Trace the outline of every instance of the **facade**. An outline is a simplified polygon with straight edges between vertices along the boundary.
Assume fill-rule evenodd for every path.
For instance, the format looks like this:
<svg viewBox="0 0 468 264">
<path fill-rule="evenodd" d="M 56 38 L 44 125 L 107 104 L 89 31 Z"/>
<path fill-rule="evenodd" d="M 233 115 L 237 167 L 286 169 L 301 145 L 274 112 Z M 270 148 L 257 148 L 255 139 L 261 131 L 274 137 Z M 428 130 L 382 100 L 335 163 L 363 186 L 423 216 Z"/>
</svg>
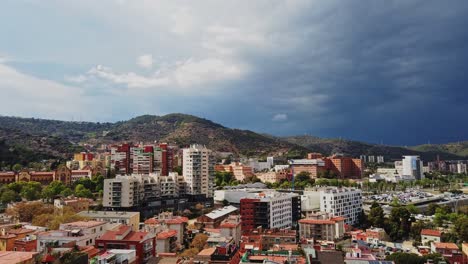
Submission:
<svg viewBox="0 0 468 264">
<path fill-rule="evenodd" d="M 220 229 L 220 234 L 225 237 L 232 237 L 236 246 L 240 246 L 241 232 L 241 227 L 240 216 L 238 215 L 230 215 L 227 219 L 223 220 L 219 227 Z"/>
<path fill-rule="evenodd" d="M 301 209 L 300 198 L 297 194 L 291 193 L 267 192 L 258 193 L 254 198 L 245 198 L 240 200 L 241 227 L 243 231 L 253 230 L 259 226 L 261 226 L 266 229 L 281 228 L 291 228 L 295 229 L 297 226 L 297 222 L 300 218 L 301 214 Z"/>
<path fill-rule="evenodd" d="M 138 177 L 132 176 L 125 176 L 117 175 L 116 178 L 104 180 L 103 197 L 103 206 L 110 207 L 133 207 L 138 205 L 143 198 L 144 193 Z"/>
<path fill-rule="evenodd" d="M 30 229 L 22 228 L 19 228 L 15 229 L 10 229 L 6 232 L 2 232 L 2 234 L 0 237 L 0 251 L 12 251 L 15 249 L 14 244 L 15 240 L 20 239 L 26 238 L 27 237 L 29 238 L 35 231 Z"/>
<path fill-rule="evenodd" d="M 337 188 L 330 187 L 326 188 L 319 189 L 320 197 L 320 210 L 331 214 L 335 216 L 341 216 L 345 218 L 345 223 L 352 225 L 357 223 L 359 215 L 362 211 L 362 191 L 358 189 L 352 188 Z"/>
<path fill-rule="evenodd" d="M 59 199 L 54 199 L 54 207 L 58 209 L 63 209 L 65 205 L 66 206 L 70 207 L 76 212 L 86 211 L 89 210 L 89 206 L 92 202 L 92 199 L 82 198 L 77 198 L 67 199 L 61 198 Z"/>
<path fill-rule="evenodd" d="M 346 179 L 350 178 L 355 179 L 360 179 L 362 176 L 363 168 L 363 164 L 361 159 L 356 159 L 339 155 L 334 155 L 324 159 L 326 164 L 326 169 L 331 171 L 335 173 L 338 178 Z"/>
<path fill-rule="evenodd" d="M 213 197 L 214 183 L 214 159 L 210 150 L 203 146 L 199 145 L 191 145 L 190 148 L 183 149 L 183 174 L 186 184 L 186 193 L 192 195 L 203 194 L 207 197 Z"/>
<path fill-rule="evenodd" d="M 419 156 L 403 156 L 402 165 L 402 173 L 401 175 L 406 176 L 410 176 L 414 177 L 417 181 L 424 178 L 423 169 L 423 163 L 420 159 Z"/>
<path fill-rule="evenodd" d="M 310 177 L 313 179 L 318 178 L 320 172 L 324 171 L 326 169 L 325 164 L 326 164 L 324 160 L 320 159 L 316 158 L 318 159 L 307 159 L 291 160 L 290 163 L 291 170 L 293 171 L 294 175 L 296 175 L 301 172 L 305 172 L 310 173 Z"/>
<path fill-rule="evenodd" d="M 463 263 L 463 254 L 462 252 L 455 243 L 451 243 L 433 242 L 431 244 L 431 252 L 434 253 L 438 253 L 442 255 L 450 264 L 456 264 Z"/>
<path fill-rule="evenodd" d="M 134 231 L 139 231 L 140 216 L 140 212 L 129 212 L 107 211 L 83 211 L 78 214 L 92 220 L 99 221 L 103 221 L 109 223 L 117 223 L 127 225 L 132 227 Z"/>
<path fill-rule="evenodd" d="M 157 234 L 156 239 L 156 252 L 159 253 L 173 253 L 177 251 L 177 231 L 173 230 L 167 230 L 161 232 Z"/>
<path fill-rule="evenodd" d="M 271 249 L 276 245 L 293 245 L 297 247 L 297 233 L 295 230 L 283 229 L 273 229 L 275 230 L 267 229 L 263 229 L 259 228 L 250 230 L 242 235 L 241 242 L 241 251 L 245 251 L 247 249 L 252 249 L 256 250 L 267 251 Z"/>
<path fill-rule="evenodd" d="M 153 172 L 154 160 L 154 151 L 152 146 L 146 146 L 144 147 L 132 147 L 131 150 L 132 169 L 132 173 L 137 174 L 149 174 Z"/>
<path fill-rule="evenodd" d="M 115 230 L 108 231 L 103 234 L 100 238 L 96 239 L 95 246 L 100 250 L 125 249 L 134 249 L 136 252 L 136 263 L 140 264 L 145 263 L 156 255 L 156 237 L 152 234 L 147 232 L 133 231 L 131 226 L 121 225 Z"/>
<path fill-rule="evenodd" d="M 308 218 L 299 220 L 299 230 L 300 238 L 320 240 L 325 240 L 332 241 L 343 238 L 345 230 L 344 225 L 344 217 L 334 217 L 327 213 L 318 213 L 311 216 L 310 214 Z"/>
<path fill-rule="evenodd" d="M 50 245 L 58 247 L 68 247 L 76 245 L 82 247 L 88 246 L 93 244 L 96 238 L 96 235 L 84 235 L 81 230 L 55 230 L 51 231 L 43 232 L 37 234 L 37 250 L 42 251 Z"/>
<path fill-rule="evenodd" d="M 280 170 L 282 171 L 277 171 L 261 172 L 257 173 L 256 176 L 259 179 L 263 182 L 266 183 L 266 182 L 275 183 L 287 178 L 288 174 L 289 174 L 289 170 Z"/>
<path fill-rule="evenodd" d="M 222 208 L 214 210 L 211 212 L 207 214 L 201 216 L 197 218 L 197 222 L 198 224 L 202 224 L 207 228 L 218 228 L 223 220 L 227 219 L 230 216 L 228 215 L 237 214 L 238 210 L 236 207 L 232 206 L 227 206 Z"/>
<path fill-rule="evenodd" d="M 438 243 L 442 241 L 441 240 L 442 232 L 438 230 L 426 229 L 422 229 L 421 232 L 421 240 L 422 244 L 424 244 L 434 242 Z"/>
</svg>

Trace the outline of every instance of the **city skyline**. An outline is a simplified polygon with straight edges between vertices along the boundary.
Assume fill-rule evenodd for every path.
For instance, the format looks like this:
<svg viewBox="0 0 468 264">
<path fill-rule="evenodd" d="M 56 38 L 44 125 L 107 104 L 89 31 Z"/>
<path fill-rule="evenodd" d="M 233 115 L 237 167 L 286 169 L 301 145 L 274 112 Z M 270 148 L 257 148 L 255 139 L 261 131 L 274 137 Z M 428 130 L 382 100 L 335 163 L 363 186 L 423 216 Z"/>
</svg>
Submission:
<svg viewBox="0 0 468 264">
<path fill-rule="evenodd" d="M 231 128 L 238 128 L 276 135 L 312 135 L 321 137 L 342 138 L 393 145 L 414 145 L 428 143 L 443 143 L 467 140 L 468 124 L 462 121 L 467 106 L 468 92 L 465 88 L 468 52 L 464 49 L 468 34 L 464 26 L 468 21 L 468 3 L 456 1 L 450 3 L 419 1 L 365 1 L 357 3 L 345 3 L 337 1 L 262 1 L 250 2 L 226 1 L 182 2 L 109 0 L 68 3 L 37 1 L 12 1 L 3 3 L 0 12 L 0 79 L 0 91 L 4 99 L 0 107 L 1 115 L 77 121 L 115 122 L 146 114 L 186 113 L 202 117 Z"/>
</svg>

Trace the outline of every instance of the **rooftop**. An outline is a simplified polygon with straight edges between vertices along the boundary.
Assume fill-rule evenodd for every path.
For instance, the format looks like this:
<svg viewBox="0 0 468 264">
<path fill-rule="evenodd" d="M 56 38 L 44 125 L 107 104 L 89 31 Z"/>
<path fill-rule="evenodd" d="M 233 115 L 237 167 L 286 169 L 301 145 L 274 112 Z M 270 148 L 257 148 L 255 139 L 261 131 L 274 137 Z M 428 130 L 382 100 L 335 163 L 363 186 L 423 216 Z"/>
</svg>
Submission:
<svg viewBox="0 0 468 264">
<path fill-rule="evenodd" d="M 31 259 L 37 255 L 39 253 L 35 252 L 29 252 L 9 251 L 3 251 L 1 252 L 0 253 L 0 264 L 2 264 L 21 263 L 22 261 L 26 261 Z"/>
<path fill-rule="evenodd" d="M 91 221 L 79 221 L 62 224 L 61 226 L 66 229 L 67 228 L 73 227 L 84 228 L 89 228 L 98 226 L 107 224 L 105 223 L 107 222 L 99 221 L 95 221 L 89 220 Z"/>
<path fill-rule="evenodd" d="M 432 236 L 440 237 L 442 234 L 442 232 L 438 230 L 428 229 L 422 229 L 421 231 L 421 235 Z"/>
<path fill-rule="evenodd" d="M 439 243 L 434 243 L 434 247 L 438 249 L 446 249 L 459 250 L 458 246 L 454 243 L 445 243 L 441 242 Z"/>
<path fill-rule="evenodd" d="M 131 231 L 131 226 L 120 225 L 117 230 L 114 230 L 108 231 L 102 235 L 99 239 L 100 240 L 115 240 L 124 241 L 141 242 L 146 239 L 154 237 L 154 236 L 147 232 L 137 231 L 139 232 Z M 122 238 L 118 236 L 122 236 L 126 235 Z"/>
<path fill-rule="evenodd" d="M 132 217 L 136 215 L 140 215 L 140 213 L 138 212 L 134 212 L 116 211 L 83 211 L 78 213 L 79 215 L 84 216 L 91 218 L 101 217 L 102 218 L 127 218 Z"/>
<path fill-rule="evenodd" d="M 175 237 L 177 235 L 177 231 L 175 230 L 167 230 L 169 231 L 164 231 L 157 234 L 157 239 L 167 239 L 171 237 Z"/>
<path fill-rule="evenodd" d="M 238 210 L 239 209 L 235 207 L 230 205 L 213 211 L 207 214 L 204 215 L 208 217 L 211 219 L 216 219 L 224 216 L 234 212 Z"/>
<path fill-rule="evenodd" d="M 215 247 L 204 249 L 198 253 L 198 256 L 209 256 L 213 255 L 216 250 L 216 248 Z"/>
</svg>

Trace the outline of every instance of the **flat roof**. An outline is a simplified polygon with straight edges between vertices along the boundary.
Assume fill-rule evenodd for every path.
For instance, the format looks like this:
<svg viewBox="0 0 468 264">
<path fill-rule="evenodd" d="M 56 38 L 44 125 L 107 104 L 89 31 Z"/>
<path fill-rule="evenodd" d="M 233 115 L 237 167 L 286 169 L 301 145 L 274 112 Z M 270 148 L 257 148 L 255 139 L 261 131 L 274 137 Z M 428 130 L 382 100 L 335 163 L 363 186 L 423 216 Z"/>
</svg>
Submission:
<svg viewBox="0 0 468 264">
<path fill-rule="evenodd" d="M 19 263 L 29 260 L 36 256 L 39 252 L 29 252 L 11 251 L 4 251 L 0 252 L 0 264 L 4 264 Z"/>
<path fill-rule="evenodd" d="M 140 215 L 140 212 L 136 212 L 116 211 L 82 211 L 78 213 L 78 214 L 82 216 L 86 216 L 92 218 L 92 217 L 96 217 L 107 218 L 105 217 L 112 218 L 126 218 L 131 217 L 136 215 Z"/>
<path fill-rule="evenodd" d="M 219 209 L 214 210 L 211 212 L 204 215 L 212 219 L 216 219 L 218 218 L 226 215 L 236 211 L 239 209 L 233 206 L 229 205 Z"/>
</svg>

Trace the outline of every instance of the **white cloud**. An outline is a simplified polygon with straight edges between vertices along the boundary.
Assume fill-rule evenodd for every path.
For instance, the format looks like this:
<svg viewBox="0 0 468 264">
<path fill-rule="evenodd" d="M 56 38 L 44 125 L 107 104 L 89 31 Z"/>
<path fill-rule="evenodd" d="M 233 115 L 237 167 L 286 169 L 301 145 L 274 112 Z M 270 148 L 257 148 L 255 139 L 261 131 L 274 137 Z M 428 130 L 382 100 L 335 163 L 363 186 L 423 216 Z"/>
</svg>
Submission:
<svg viewBox="0 0 468 264">
<path fill-rule="evenodd" d="M 151 54 L 144 54 L 146 55 L 142 55 L 137 58 L 137 65 L 143 68 L 148 69 L 152 68 L 153 64 L 153 58 Z"/>
<path fill-rule="evenodd" d="M 281 113 L 274 115 L 272 119 L 272 121 L 281 122 L 286 121 L 288 118 L 287 114 Z"/>
<path fill-rule="evenodd" d="M 133 72 L 123 73 L 117 73 L 110 68 L 100 65 L 94 67 L 86 73 L 88 76 L 93 77 L 116 84 L 120 84 L 130 88 L 166 88 L 171 89 L 178 88 L 189 88 L 194 86 L 211 82 L 233 80 L 241 78 L 247 71 L 247 67 L 244 65 L 213 58 L 198 60 L 190 59 L 181 62 L 177 62 L 174 66 L 161 69 L 148 76 L 141 75 Z"/>
<path fill-rule="evenodd" d="M 65 81 L 73 83 L 83 83 L 87 81 L 88 79 L 85 75 L 79 74 L 81 75 L 73 76 L 65 76 Z"/>
<path fill-rule="evenodd" d="M 183 35 L 192 31 L 194 27 L 194 18 L 191 14 L 188 8 L 185 7 L 177 9 L 170 17 L 172 22 L 172 25 L 171 32 L 176 34 L 179 35 Z"/>
<path fill-rule="evenodd" d="M 42 116 L 52 118 L 68 119 L 74 114 L 79 113 L 82 109 L 86 109 L 86 104 L 85 99 L 80 89 L 75 87 L 64 85 L 53 81 L 42 79 L 22 73 L 7 65 L 0 63 L 0 90 L 3 99 L 0 105 L 0 110 L 3 114 L 10 115 L 31 116 L 34 112 L 34 116 Z"/>
</svg>

